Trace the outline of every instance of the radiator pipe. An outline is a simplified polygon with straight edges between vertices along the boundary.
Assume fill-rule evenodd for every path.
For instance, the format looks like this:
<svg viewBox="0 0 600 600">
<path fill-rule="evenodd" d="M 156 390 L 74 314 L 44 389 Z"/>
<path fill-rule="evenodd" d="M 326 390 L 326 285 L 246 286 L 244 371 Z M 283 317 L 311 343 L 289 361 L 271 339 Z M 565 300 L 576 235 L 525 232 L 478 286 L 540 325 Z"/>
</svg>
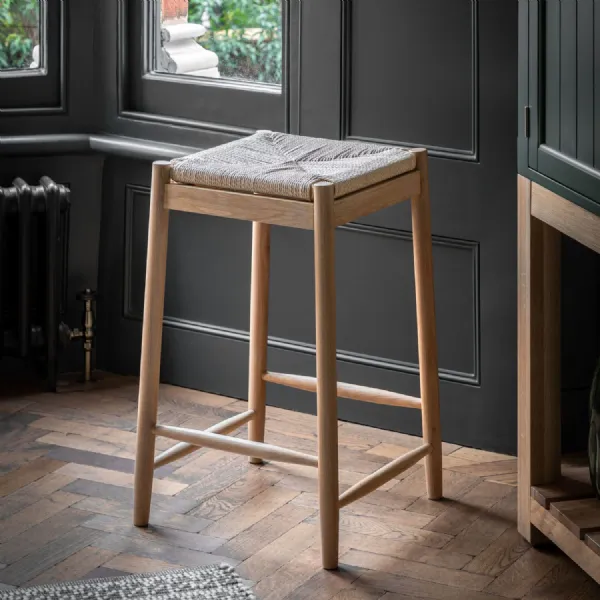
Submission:
<svg viewBox="0 0 600 600">
<path fill-rule="evenodd" d="M 84 353 L 84 369 L 82 383 L 88 383 L 92 381 L 93 365 L 93 357 L 95 334 L 95 320 L 94 307 L 96 296 L 96 292 L 88 288 L 77 294 L 77 299 L 84 303 L 84 309 L 81 328 L 71 328 L 64 322 L 60 323 L 59 328 L 59 338 L 62 346 L 66 348 L 70 342 L 81 340 Z"/>
<path fill-rule="evenodd" d="M 95 334 L 95 325 L 93 308 L 93 304 L 95 297 L 95 292 L 87 288 L 79 297 L 84 303 L 84 335 L 83 339 L 84 357 L 84 382 L 89 383 L 92 378 L 92 359 L 93 345 Z"/>
</svg>

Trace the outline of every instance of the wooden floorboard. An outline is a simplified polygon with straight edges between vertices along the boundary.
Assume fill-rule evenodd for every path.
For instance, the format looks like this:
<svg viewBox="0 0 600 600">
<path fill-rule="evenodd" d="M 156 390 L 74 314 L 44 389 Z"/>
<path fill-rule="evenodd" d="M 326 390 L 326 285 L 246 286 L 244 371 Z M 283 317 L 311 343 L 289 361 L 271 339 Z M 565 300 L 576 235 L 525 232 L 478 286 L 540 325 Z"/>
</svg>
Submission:
<svg viewBox="0 0 600 600">
<path fill-rule="evenodd" d="M 341 510 L 340 569 L 334 572 L 321 571 L 316 469 L 308 467 L 270 463 L 259 466 L 249 465 L 247 459 L 206 448 L 156 471 L 150 528 L 140 530 L 131 525 L 137 386 L 130 378 L 116 379 L 98 391 L 55 394 L 4 395 L 0 399 L 0 589 L 67 580 L 104 577 L 226 562 L 234 566 L 261 600 L 400 600 L 415 599 L 498 600 L 502 599 L 583 600 L 600 599 L 600 587 L 557 549 L 532 549 L 516 532 L 516 460 L 512 457 L 444 443 L 444 501 L 427 500 L 422 464 L 417 464 L 369 496 Z M 339 423 L 340 490 L 345 489 L 421 442 L 419 438 L 348 423 Z M 163 384 L 158 419 L 172 426 L 204 428 L 247 409 L 245 402 Z M 313 416 L 275 408 L 267 410 L 267 441 L 304 452 L 315 452 L 316 421 Z M 170 447 L 174 442 L 160 438 L 157 451 Z M 245 437 L 245 427 L 234 435 Z"/>
</svg>

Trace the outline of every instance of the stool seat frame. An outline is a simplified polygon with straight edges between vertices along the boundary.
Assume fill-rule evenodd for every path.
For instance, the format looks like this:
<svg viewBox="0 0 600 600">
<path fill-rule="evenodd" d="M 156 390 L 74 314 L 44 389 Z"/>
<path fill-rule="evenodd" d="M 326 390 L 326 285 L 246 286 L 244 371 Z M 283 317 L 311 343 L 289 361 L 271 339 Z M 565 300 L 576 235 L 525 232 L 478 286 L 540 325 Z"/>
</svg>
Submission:
<svg viewBox="0 0 600 600">
<path fill-rule="evenodd" d="M 427 151 L 417 149 L 415 170 L 340 198 L 335 198 L 333 183 L 318 183 L 313 186 L 313 202 L 177 184 L 170 180 L 170 163 L 158 161 L 153 165 L 141 362 L 135 477 L 134 522 L 135 526 L 147 526 L 149 522 L 154 469 L 188 455 L 202 446 L 247 455 L 251 463 L 259 464 L 266 459 L 316 467 L 318 471 L 322 558 L 323 568 L 334 569 L 338 564 L 339 528 L 339 509 L 375 490 L 425 457 L 428 498 L 440 499 L 442 495 L 442 458 L 437 351 L 435 318 Z M 157 424 L 169 213 L 172 210 L 253 221 L 248 410 L 203 431 Z M 417 398 L 390 391 L 338 382 L 336 368 L 336 309 L 334 236 L 336 227 L 405 200 L 411 201 L 421 397 Z M 271 224 L 314 230 L 315 266 L 317 377 L 269 372 L 267 368 L 268 327 L 268 304 Z M 421 410 L 424 443 L 363 479 L 340 495 L 338 481 L 337 397 Z M 317 392 L 318 454 L 314 456 L 265 443 L 266 382 Z M 155 457 L 155 436 L 170 438 L 180 443 Z M 244 424 L 249 424 L 248 441 L 228 435 Z"/>
</svg>

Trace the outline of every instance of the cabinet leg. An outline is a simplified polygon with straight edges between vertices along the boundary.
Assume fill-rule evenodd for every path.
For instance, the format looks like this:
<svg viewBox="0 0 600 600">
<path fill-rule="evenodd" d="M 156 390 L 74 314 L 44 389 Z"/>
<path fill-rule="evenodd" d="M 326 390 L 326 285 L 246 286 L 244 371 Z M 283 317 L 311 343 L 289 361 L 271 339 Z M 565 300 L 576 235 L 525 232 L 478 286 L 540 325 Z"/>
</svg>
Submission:
<svg viewBox="0 0 600 600">
<path fill-rule="evenodd" d="M 518 527 L 520 534 L 533 544 L 542 540 L 544 536 L 530 523 L 530 508 L 531 486 L 553 482 L 560 474 L 560 247 L 561 237 L 559 232 L 531 215 L 531 182 L 519 175 L 518 188 L 518 455 Z"/>
</svg>

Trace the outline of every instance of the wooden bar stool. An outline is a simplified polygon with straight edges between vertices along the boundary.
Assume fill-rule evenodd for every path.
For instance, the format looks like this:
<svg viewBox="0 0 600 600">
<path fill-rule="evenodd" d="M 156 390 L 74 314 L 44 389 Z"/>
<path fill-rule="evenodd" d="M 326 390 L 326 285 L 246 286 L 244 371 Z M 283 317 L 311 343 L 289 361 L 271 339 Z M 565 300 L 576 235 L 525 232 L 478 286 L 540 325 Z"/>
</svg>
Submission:
<svg viewBox="0 0 600 600">
<path fill-rule="evenodd" d="M 138 415 L 134 525 L 148 526 L 154 469 L 171 462 L 203 446 L 248 456 L 253 465 L 265 459 L 318 467 L 319 494 L 323 568 L 334 569 L 338 563 L 339 509 L 376 489 L 425 457 L 428 498 L 439 499 L 442 495 L 442 461 L 427 154 L 425 150 L 412 150 L 361 143 L 332 141 L 261 131 L 252 136 L 167 163 L 158 161 L 153 165 Z M 253 221 L 249 380 L 249 410 L 203 431 L 157 424 L 157 419 L 169 211 L 174 210 Z M 335 227 L 407 199 L 411 199 L 421 398 L 336 381 L 336 315 L 334 237 Z M 271 224 L 314 230 L 316 306 L 316 378 L 267 371 L 269 262 Z M 396 459 L 339 495 L 338 477 L 337 397 L 422 410 L 424 444 Z M 318 413 L 318 457 L 264 443 L 266 381 L 317 393 Z M 178 444 L 154 458 L 156 435 L 178 440 Z M 226 435 L 249 422 L 249 441 Z"/>
</svg>

